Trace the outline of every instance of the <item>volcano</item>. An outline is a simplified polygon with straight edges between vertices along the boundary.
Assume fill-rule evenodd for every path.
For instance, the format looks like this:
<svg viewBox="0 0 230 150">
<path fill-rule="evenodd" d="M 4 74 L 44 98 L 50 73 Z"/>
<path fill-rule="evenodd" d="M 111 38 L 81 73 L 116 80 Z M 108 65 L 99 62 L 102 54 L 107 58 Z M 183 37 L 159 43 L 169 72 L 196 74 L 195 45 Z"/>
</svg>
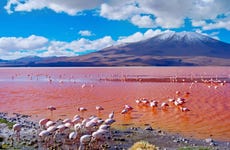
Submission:
<svg viewBox="0 0 230 150">
<path fill-rule="evenodd" d="M 119 45 L 108 47 L 98 51 L 85 55 L 73 57 L 56 57 L 39 59 L 35 59 L 36 61 L 31 62 L 31 60 L 29 64 L 23 61 L 23 66 L 230 66 L 230 44 L 220 41 L 198 33 L 192 32 L 166 32 L 142 41 L 131 43 L 127 43 Z M 21 64 L 15 60 L 15 62 L 18 64 Z"/>
</svg>

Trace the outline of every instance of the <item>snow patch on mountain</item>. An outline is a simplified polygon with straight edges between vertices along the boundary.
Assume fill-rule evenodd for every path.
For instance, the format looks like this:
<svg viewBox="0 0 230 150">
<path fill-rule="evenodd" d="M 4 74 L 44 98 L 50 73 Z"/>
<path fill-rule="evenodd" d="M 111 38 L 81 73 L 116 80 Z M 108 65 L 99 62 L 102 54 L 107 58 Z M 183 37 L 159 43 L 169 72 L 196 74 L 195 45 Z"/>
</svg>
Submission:
<svg viewBox="0 0 230 150">
<path fill-rule="evenodd" d="M 214 40 L 208 37 L 195 32 L 172 32 L 174 31 L 171 32 L 163 33 L 159 35 L 155 36 L 155 39 L 161 40 L 161 41 L 165 40 L 178 41 L 191 42 L 191 43 L 199 41 L 210 41 L 210 40 L 214 41 Z"/>
</svg>

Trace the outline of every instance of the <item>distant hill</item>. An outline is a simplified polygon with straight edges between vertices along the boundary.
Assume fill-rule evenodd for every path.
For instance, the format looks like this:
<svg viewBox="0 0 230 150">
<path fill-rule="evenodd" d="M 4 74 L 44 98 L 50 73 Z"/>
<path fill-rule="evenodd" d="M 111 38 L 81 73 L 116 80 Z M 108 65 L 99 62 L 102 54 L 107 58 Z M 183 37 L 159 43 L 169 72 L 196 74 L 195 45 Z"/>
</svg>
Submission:
<svg viewBox="0 0 230 150">
<path fill-rule="evenodd" d="M 230 44 L 222 42 L 201 34 L 192 32 L 168 32 L 153 37 L 146 40 L 133 43 L 128 43 L 109 47 L 96 52 L 81 56 L 71 57 L 56 57 L 46 58 L 32 57 L 23 58 L 11 61 L 0 61 L 0 66 L 230 66 Z"/>
</svg>

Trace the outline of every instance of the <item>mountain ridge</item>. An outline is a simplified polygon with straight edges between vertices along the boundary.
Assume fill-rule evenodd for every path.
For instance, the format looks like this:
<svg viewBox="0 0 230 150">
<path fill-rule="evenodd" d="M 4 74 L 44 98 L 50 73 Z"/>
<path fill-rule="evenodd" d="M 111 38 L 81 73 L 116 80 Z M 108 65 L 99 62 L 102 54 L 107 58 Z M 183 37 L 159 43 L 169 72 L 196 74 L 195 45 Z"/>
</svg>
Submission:
<svg viewBox="0 0 230 150">
<path fill-rule="evenodd" d="M 208 66 L 230 66 L 230 44 L 208 37 L 198 33 L 190 32 L 166 32 L 144 40 L 142 41 L 130 43 L 126 43 L 119 45 L 111 46 L 95 52 L 81 56 L 67 57 L 36 58 L 32 61 L 28 60 L 26 64 L 26 59 L 21 59 L 23 63 L 20 64 L 20 59 L 14 61 L 14 63 L 10 64 L 12 61 L 0 63 L 0 66 L 15 66 L 16 63 L 19 66 L 83 66 Z"/>
</svg>

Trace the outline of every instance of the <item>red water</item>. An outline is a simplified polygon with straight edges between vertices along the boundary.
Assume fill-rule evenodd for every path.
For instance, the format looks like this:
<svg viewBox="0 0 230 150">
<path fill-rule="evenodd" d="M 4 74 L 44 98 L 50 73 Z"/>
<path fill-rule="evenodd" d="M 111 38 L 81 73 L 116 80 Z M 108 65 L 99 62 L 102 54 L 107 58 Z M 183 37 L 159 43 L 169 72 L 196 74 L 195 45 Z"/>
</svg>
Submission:
<svg viewBox="0 0 230 150">
<path fill-rule="evenodd" d="M 191 136 L 197 138 L 205 138 L 210 137 L 220 140 L 230 141 L 230 68 L 228 67 L 137 67 L 127 68 L 122 68 L 0 68 L 0 112 L 14 112 L 31 115 L 36 120 L 46 117 L 54 119 L 63 118 L 70 118 L 76 114 L 79 114 L 85 117 L 95 114 L 105 119 L 111 111 L 115 111 L 116 127 L 137 126 L 143 126 L 146 124 L 151 124 L 153 128 L 159 129 L 174 133 L 179 133 L 186 136 Z M 161 102 L 167 102 L 167 98 L 175 98 L 178 97 L 184 97 L 186 101 L 185 107 L 188 107 L 191 111 L 185 113 L 180 111 L 179 109 L 172 105 L 165 111 L 159 108 L 155 110 L 148 107 L 141 107 L 136 105 L 135 100 L 141 98 L 156 99 Z M 120 113 L 125 103 L 133 106 L 134 110 L 128 115 L 121 115 Z M 203 83 L 200 79 L 209 79 L 227 81 L 225 85 L 210 83 Z M 98 114 L 94 107 L 98 105 L 104 106 L 105 110 Z M 51 114 L 46 108 L 51 105 L 55 106 L 58 109 Z M 86 107 L 88 111 L 82 114 L 76 110 L 81 106 Z M 175 91 L 180 91 L 182 95 L 176 95 Z M 185 95 L 184 92 L 189 92 L 189 95 Z"/>
</svg>

